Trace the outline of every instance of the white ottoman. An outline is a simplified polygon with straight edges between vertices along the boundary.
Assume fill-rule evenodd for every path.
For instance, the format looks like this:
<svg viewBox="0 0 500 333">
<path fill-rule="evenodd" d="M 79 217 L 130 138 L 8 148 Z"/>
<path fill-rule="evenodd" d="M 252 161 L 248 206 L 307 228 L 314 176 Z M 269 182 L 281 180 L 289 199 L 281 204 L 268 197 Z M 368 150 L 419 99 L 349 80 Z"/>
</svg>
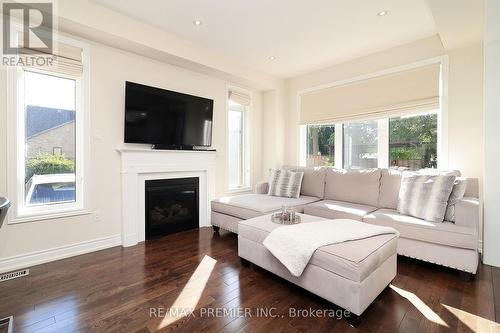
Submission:
<svg viewBox="0 0 500 333">
<path fill-rule="evenodd" d="M 271 222 L 269 214 L 239 222 L 238 251 L 244 265 L 248 261 L 265 269 L 349 311 L 355 315 L 353 319 L 357 319 L 394 278 L 397 272 L 397 235 L 381 235 L 368 238 L 320 247 L 314 254 L 306 268 L 300 277 L 294 277 L 281 262 L 272 255 L 262 244 L 264 240 L 272 229 L 282 226 Z M 303 223 L 325 220 L 324 218 L 308 215 L 300 214 Z"/>
</svg>

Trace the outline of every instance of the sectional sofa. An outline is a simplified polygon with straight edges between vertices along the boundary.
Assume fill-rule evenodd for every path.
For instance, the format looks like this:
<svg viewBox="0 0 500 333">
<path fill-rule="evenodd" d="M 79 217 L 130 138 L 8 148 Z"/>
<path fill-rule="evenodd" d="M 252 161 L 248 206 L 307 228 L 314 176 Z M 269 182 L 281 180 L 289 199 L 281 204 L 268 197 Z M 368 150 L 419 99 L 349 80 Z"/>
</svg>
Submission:
<svg viewBox="0 0 500 333">
<path fill-rule="evenodd" d="M 255 193 L 221 197 L 211 202 L 211 223 L 217 231 L 218 227 L 238 234 L 238 223 L 244 220 L 278 211 L 285 205 L 301 213 L 332 219 L 347 218 L 384 226 L 391 226 L 400 232 L 397 249 L 398 254 L 457 269 L 464 272 L 475 274 L 478 266 L 479 210 L 478 180 L 474 178 L 467 178 L 467 186 L 464 197 L 455 205 L 455 222 L 445 221 L 441 223 L 435 223 L 398 213 L 397 208 L 402 171 L 390 169 L 343 170 L 324 167 L 320 168 L 295 168 L 304 172 L 300 198 L 275 197 L 267 195 L 268 183 L 264 181 L 256 184 Z"/>
</svg>

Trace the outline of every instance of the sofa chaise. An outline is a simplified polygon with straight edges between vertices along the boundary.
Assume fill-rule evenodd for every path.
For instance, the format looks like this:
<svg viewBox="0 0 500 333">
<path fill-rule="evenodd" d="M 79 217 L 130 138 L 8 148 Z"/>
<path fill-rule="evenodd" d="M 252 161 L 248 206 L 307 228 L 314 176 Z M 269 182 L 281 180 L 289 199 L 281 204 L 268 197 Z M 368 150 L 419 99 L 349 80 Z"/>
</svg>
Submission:
<svg viewBox="0 0 500 333">
<path fill-rule="evenodd" d="M 384 226 L 391 226 L 400 232 L 397 249 L 398 254 L 453 268 L 471 274 L 476 274 L 478 263 L 479 201 L 478 188 L 478 180 L 474 178 L 467 178 L 467 185 L 464 197 L 455 206 L 455 220 L 436 223 L 405 215 L 399 214 L 397 210 L 398 198 L 402 175 L 401 171 L 390 169 L 344 170 L 323 167 L 319 168 L 295 168 L 304 172 L 300 198 L 286 198 L 267 195 L 268 187 L 267 181 L 256 184 L 255 193 L 221 197 L 211 202 L 211 223 L 217 231 L 218 227 L 238 234 L 238 222 L 277 211 L 284 205 L 298 212 L 329 219 L 346 218 Z"/>
</svg>

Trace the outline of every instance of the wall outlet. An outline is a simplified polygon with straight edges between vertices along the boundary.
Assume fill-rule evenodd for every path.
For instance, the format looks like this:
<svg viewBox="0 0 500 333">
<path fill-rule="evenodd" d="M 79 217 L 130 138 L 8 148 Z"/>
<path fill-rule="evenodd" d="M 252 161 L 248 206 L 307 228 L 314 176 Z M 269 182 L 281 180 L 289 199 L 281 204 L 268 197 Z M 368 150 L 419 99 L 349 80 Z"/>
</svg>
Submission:
<svg viewBox="0 0 500 333">
<path fill-rule="evenodd" d="M 94 212 L 94 222 L 98 222 L 102 220 L 101 219 L 100 211 L 98 210 Z"/>
</svg>

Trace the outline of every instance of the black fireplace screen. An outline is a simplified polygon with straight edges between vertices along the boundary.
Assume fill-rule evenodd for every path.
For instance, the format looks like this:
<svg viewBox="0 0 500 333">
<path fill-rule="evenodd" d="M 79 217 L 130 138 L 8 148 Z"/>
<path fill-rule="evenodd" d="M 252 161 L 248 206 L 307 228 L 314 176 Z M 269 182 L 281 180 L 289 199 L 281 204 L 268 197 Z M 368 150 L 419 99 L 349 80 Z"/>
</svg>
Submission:
<svg viewBox="0 0 500 333">
<path fill-rule="evenodd" d="M 147 180 L 145 184 L 146 192 L 146 239 L 156 238 L 164 235 L 178 232 L 190 229 L 198 228 L 199 222 L 199 178 L 174 178 L 176 179 Z"/>
</svg>

